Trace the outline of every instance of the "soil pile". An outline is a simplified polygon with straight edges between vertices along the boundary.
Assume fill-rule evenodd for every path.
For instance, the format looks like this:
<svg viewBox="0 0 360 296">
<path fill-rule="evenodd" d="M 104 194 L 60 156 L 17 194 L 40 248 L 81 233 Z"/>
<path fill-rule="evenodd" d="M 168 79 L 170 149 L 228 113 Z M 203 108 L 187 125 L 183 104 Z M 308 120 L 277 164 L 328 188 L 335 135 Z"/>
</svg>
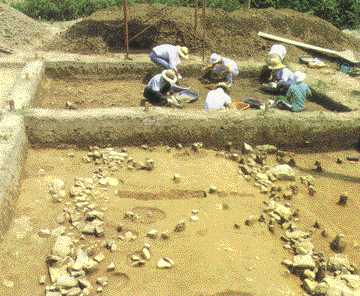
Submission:
<svg viewBox="0 0 360 296">
<path fill-rule="evenodd" d="M 263 39 L 256 34 L 260 31 L 335 50 L 343 50 L 347 49 L 360 50 L 360 43 L 356 38 L 343 33 L 331 24 L 319 18 L 288 9 L 246 9 L 228 13 L 220 9 L 206 9 L 206 29 L 205 43 L 208 50 L 243 59 L 247 59 L 252 57 L 256 59 L 264 57 L 274 42 Z M 155 45 L 164 43 L 183 44 L 191 48 L 191 52 L 201 52 L 203 39 L 202 20 L 202 10 L 199 9 L 198 28 L 194 31 L 194 9 L 185 7 L 169 7 L 162 5 L 137 4 L 129 7 L 129 37 L 131 50 L 142 49 L 147 51 Z M 108 51 L 122 52 L 125 47 L 123 11 L 122 7 L 114 7 L 98 11 L 74 25 L 46 45 L 45 49 L 77 53 L 104 53 Z M 290 61 L 304 52 L 292 45 L 285 45 L 290 49 L 288 58 Z M 145 31 L 135 38 L 141 31 Z M 197 40 L 195 44 L 195 35 Z"/>
<path fill-rule="evenodd" d="M 48 26 L 29 17 L 6 4 L 0 2 L 0 46 L 11 50 L 15 49 L 19 49 L 24 46 L 32 44 L 39 41 L 50 32 L 49 26 Z"/>
</svg>

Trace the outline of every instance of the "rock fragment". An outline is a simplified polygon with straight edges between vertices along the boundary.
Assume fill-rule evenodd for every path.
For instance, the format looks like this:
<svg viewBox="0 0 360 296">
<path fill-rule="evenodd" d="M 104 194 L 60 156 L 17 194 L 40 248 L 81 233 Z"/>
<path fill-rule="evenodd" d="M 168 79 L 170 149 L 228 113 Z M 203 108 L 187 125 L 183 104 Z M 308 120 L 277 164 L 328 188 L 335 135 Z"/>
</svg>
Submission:
<svg viewBox="0 0 360 296">
<path fill-rule="evenodd" d="M 114 271 L 115 270 L 115 266 L 114 262 L 112 262 L 107 266 L 106 270 L 109 271 Z"/>
<path fill-rule="evenodd" d="M 56 241 L 54 245 L 53 244 L 52 253 L 53 255 L 57 255 L 63 258 L 67 256 L 72 252 L 74 247 L 73 243 L 73 239 L 69 236 L 58 236 Z"/>
<path fill-rule="evenodd" d="M 254 150 L 251 145 L 248 144 L 244 142 L 242 149 L 242 153 L 245 154 L 253 153 L 254 151 Z"/>
<path fill-rule="evenodd" d="M 290 166 L 286 164 L 281 164 L 283 165 L 278 165 L 270 169 L 268 172 L 273 175 L 279 180 L 291 180 L 289 181 L 295 180 L 295 172 Z"/>
<path fill-rule="evenodd" d="M 141 256 L 146 260 L 150 260 L 151 256 L 149 251 L 148 249 L 144 247 L 141 251 Z"/>
<path fill-rule="evenodd" d="M 340 253 L 344 251 L 346 247 L 346 243 L 343 235 L 339 234 L 338 234 L 330 244 L 330 248 L 335 252 Z"/>
<path fill-rule="evenodd" d="M 161 269 L 168 269 L 173 267 L 174 265 L 174 261 L 169 258 L 165 257 L 161 259 L 157 262 L 157 267 Z"/>
<path fill-rule="evenodd" d="M 147 232 L 147 237 L 154 239 L 157 237 L 158 231 L 156 230 L 151 230 Z"/>
<path fill-rule="evenodd" d="M 217 191 L 217 187 L 215 186 L 210 186 L 209 191 L 210 194 L 215 193 Z"/>
<path fill-rule="evenodd" d="M 175 232 L 180 232 L 184 231 L 186 227 L 185 222 L 185 220 L 181 220 L 181 221 L 177 223 L 174 229 Z"/>
<path fill-rule="evenodd" d="M 345 192 L 341 194 L 340 197 L 339 201 L 337 203 L 338 205 L 345 206 L 347 203 L 349 196 L 350 195 L 346 192 Z"/>
</svg>

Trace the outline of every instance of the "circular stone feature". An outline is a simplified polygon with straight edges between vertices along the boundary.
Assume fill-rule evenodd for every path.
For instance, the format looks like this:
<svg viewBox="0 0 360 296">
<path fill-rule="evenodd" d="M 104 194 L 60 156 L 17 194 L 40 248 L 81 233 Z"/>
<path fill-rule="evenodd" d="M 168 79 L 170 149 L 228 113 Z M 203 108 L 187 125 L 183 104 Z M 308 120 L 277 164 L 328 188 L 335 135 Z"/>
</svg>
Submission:
<svg viewBox="0 0 360 296">
<path fill-rule="evenodd" d="M 165 212 L 159 209 L 150 207 L 136 207 L 130 210 L 134 213 L 136 218 L 132 221 L 140 224 L 149 224 L 154 223 L 159 220 L 162 220 L 166 218 L 166 216 Z"/>
</svg>

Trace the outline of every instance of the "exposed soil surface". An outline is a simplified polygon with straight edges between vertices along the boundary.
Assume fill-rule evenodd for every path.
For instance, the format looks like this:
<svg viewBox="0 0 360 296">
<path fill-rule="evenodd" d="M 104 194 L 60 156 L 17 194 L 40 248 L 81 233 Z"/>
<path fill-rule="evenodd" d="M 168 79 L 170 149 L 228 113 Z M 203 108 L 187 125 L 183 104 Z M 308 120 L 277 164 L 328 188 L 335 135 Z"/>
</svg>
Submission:
<svg viewBox="0 0 360 296">
<path fill-rule="evenodd" d="M 317 17 L 287 9 L 246 9 L 228 13 L 219 9 L 207 9 L 206 16 L 206 41 L 207 53 L 216 52 L 242 59 L 254 58 L 262 61 L 274 42 L 266 40 L 257 36 L 258 31 L 264 32 L 326 48 L 337 50 L 351 49 L 360 52 L 360 43 L 355 37 L 345 34 L 329 23 Z M 203 31 L 199 21 L 203 18 L 200 10 L 197 30 L 193 29 L 195 12 L 194 8 L 178 7 L 166 7 L 161 5 L 135 4 L 129 7 L 129 29 L 130 49 L 148 51 L 157 44 L 168 43 L 186 45 L 191 49 L 191 53 L 201 52 L 201 43 L 203 39 Z M 108 51 L 125 51 L 123 13 L 122 8 L 114 7 L 98 11 L 74 25 L 46 45 L 45 49 L 79 53 L 98 53 L 102 54 Z M 304 54 L 303 50 L 291 45 L 285 44 L 288 50 L 287 61 L 298 60 L 299 55 Z M 143 29 L 145 33 L 132 40 L 132 37 L 141 32 Z M 194 35 L 197 39 L 196 46 Z"/>
<path fill-rule="evenodd" d="M 108 171 L 108 176 L 119 180 L 119 185 L 98 187 L 93 201 L 97 209 L 105 212 L 106 234 L 103 238 L 87 236 L 76 245 L 95 245 L 95 255 L 101 251 L 106 254 L 97 271 L 88 276 L 93 286 L 98 287 L 95 283 L 96 278 L 105 275 L 110 279 L 104 289 L 104 295 L 284 295 L 303 295 L 299 278 L 287 273 L 281 262 L 284 258 L 292 258 L 292 254 L 281 246 L 285 243 L 280 240 L 283 231 L 277 224 L 275 234 L 271 234 L 263 223 L 257 222 L 250 226 L 245 226 L 244 222 L 251 215 L 262 214 L 263 201 L 269 199 L 255 188 L 252 181 L 247 182 L 238 174 L 236 162 L 215 156 L 216 152 L 204 149 L 196 153 L 186 148 L 186 152 L 172 148 L 169 154 L 164 147 L 158 147 L 152 152 L 130 147 L 127 153 L 136 160 L 142 161 L 147 157 L 151 157 L 156 165 L 154 171 L 128 170 L 124 167 L 112 172 Z M 56 237 L 40 238 L 38 230 L 47 228 L 51 230 L 59 227 L 55 218 L 72 199 L 67 196 L 62 203 L 53 203 L 48 192 L 48 186 L 55 177 L 64 180 L 66 192 L 73 186 L 75 177 L 91 177 L 99 167 L 93 163 L 84 163 L 81 158 L 88 152 L 68 150 L 37 150 L 29 149 L 25 167 L 25 172 L 21 183 L 19 200 L 10 229 L 0 244 L 0 281 L 13 281 L 14 287 L 0 286 L 0 295 L 42 295 L 45 287 L 39 284 L 39 276 L 46 275 L 46 285 L 49 281 L 45 260 L 49 253 Z M 289 202 L 292 208 L 300 210 L 300 220 L 296 223 L 299 229 L 311 229 L 315 221 L 319 221 L 320 229 L 315 229 L 312 238 L 316 251 L 323 251 L 326 257 L 334 254 L 328 246 L 336 234 L 343 233 L 348 243 L 345 253 L 354 264 L 359 264 L 359 251 L 354 244 L 359 243 L 360 224 L 358 219 L 360 203 L 356 197 L 360 189 L 359 162 L 351 163 L 345 157 L 359 154 L 354 151 L 340 151 L 331 153 L 296 155 L 296 178 L 295 182 L 279 181 L 278 185 L 286 186 L 293 184 L 299 185 L 299 193 Z M 150 243 L 151 258 L 142 268 L 130 267 L 132 254 L 137 254 L 145 242 Z M 306 187 L 300 183 L 299 177 L 309 173 L 314 176 L 317 193 L 309 197 Z M 138 236 L 134 241 L 124 241 L 118 238 L 117 226 L 121 225 Z M 146 233 L 151 229 L 171 231 L 169 240 L 147 238 Z M 175 261 L 175 266 L 168 270 L 156 269 L 156 261 L 163 257 L 168 257 Z M 100 246 L 107 238 L 114 238 L 119 248 L 114 253 Z M 346 190 L 350 196 L 347 207 L 336 205 L 340 194 Z M 172 232 L 174 225 L 182 219 L 186 220 L 186 231 L 179 233 Z M 66 233 L 72 233 L 74 238 L 80 238 L 78 231 L 65 222 Z M 313 170 L 315 159 L 321 162 L 324 172 L 316 174 Z M 140 220 L 125 219 L 123 214 L 129 210 L 137 214 Z M 190 222 L 189 218 L 193 209 L 198 210 L 199 221 Z M 219 193 L 203 195 L 211 186 L 216 186 Z M 177 184 L 171 179 L 175 172 L 181 175 L 181 181 Z M 116 267 L 114 272 L 107 272 L 106 267 L 113 261 Z M 277 164 L 273 156 L 268 156 L 268 165 Z M 326 239 L 320 235 L 323 228 L 330 234 Z M 335 163 L 338 156 L 344 160 L 342 164 Z M 234 228 L 234 223 L 239 223 L 240 229 Z"/>
<path fill-rule="evenodd" d="M 139 80 L 119 80 L 115 79 L 111 80 L 89 79 L 84 80 L 78 79 L 54 79 L 47 77 L 42 81 L 37 98 L 33 103 L 33 107 L 38 108 L 63 109 L 67 102 L 74 103 L 77 109 L 99 108 L 112 107 L 133 107 L 140 106 L 144 100 L 143 93 L 145 85 Z M 234 103 L 238 102 L 242 102 L 244 98 L 252 97 L 262 100 L 274 99 L 276 96 L 264 93 L 259 90 L 260 84 L 255 78 L 238 78 L 235 82 L 231 89 L 230 95 Z M 200 109 L 204 108 L 206 96 L 209 91 L 197 78 L 187 77 L 181 81 L 182 85 L 191 86 L 191 90 L 200 94 L 199 99 L 192 103 L 188 103 L 184 100 L 181 102 L 185 108 Z M 327 110 L 322 106 L 310 101 L 306 101 L 306 111 Z"/>
<path fill-rule="evenodd" d="M 35 20 L 27 16 L 19 11 L 4 3 L 0 2 L 0 48 L 3 47 L 10 50 L 19 49 L 26 49 L 29 45 L 38 46 L 41 44 L 41 40 L 45 38 L 50 36 L 51 30 L 50 26 Z"/>
</svg>

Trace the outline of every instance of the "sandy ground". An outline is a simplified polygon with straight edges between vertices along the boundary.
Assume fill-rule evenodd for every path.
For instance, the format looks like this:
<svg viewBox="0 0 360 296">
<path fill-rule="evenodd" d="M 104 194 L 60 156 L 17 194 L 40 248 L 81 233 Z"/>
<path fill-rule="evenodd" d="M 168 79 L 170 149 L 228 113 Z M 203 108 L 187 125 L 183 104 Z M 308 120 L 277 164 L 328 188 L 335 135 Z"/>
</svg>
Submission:
<svg viewBox="0 0 360 296">
<path fill-rule="evenodd" d="M 12 87 L 18 75 L 20 74 L 21 70 L 20 68 L 1 68 L 0 71 L 0 109 L 2 109 L 6 106 L 7 106 L 8 102 L 6 102 L 6 98 Z"/>
<path fill-rule="evenodd" d="M 281 262 L 283 258 L 292 258 L 291 253 L 283 248 L 280 237 L 283 233 L 278 224 L 274 235 L 270 233 L 265 225 L 258 222 L 249 227 L 243 223 L 251 215 L 259 215 L 264 207 L 263 202 L 269 198 L 253 186 L 253 181 L 246 182 L 237 171 L 238 165 L 233 161 L 215 156 L 216 152 L 204 149 L 197 153 L 180 151 L 174 148 L 168 153 L 164 147 L 158 147 L 152 152 L 131 146 L 127 153 L 136 160 L 142 161 L 149 156 L 155 161 L 155 169 L 151 171 L 128 170 L 124 167 L 114 172 L 108 171 L 108 176 L 119 179 L 119 185 L 100 188 L 93 201 L 97 209 L 105 211 L 106 236 L 102 238 L 87 236 L 76 245 L 95 245 L 95 253 L 102 251 L 106 258 L 100 265 L 98 271 L 88 277 L 94 286 L 96 278 L 105 275 L 109 277 L 109 282 L 101 295 L 299 295 L 303 295 L 300 279 L 287 273 Z M 62 203 L 53 203 L 47 191 L 52 178 L 60 178 L 65 181 L 67 191 L 73 186 L 75 177 L 91 177 L 98 166 L 93 163 L 85 164 L 81 158 L 88 152 L 73 150 L 36 150 L 30 149 L 25 163 L 18 204 L 11 227 L 0 246 L 0 282 L 7 280 L 15 283 L 12 288 L 0 284 L 0 295 L 43 295 L 45 286 L 39 285 L 39 276 L 46 275 L 49 282 L 45 260 L 56 237 L 40 238 L 37 231 L 46 228 L 51 230 L 58 227 L 55 217 L 71 199 L 67 197 Z M 344 234 L 349 244 L 345 252 L 353 263 L 359 264 L 359 249 L 354 248 L 354 243 L 359 243 L 357 234 L 360 229 L 360 222 L 357 218 L 360 212 L 360 202 L 356 197 L 360 189 L 359 162 L 350 163 L 345 156 L 359 155 L 355 150 L 318 154 L 296 155 L 296 180 L 276 182 L 284 187 L 293 184 L 299 185 L 299 192 L 290 203 L 292 208 L 300 210 L 299 229 L 311 229 L 315 221 L 320 222 L 320 228 L 313 233 L 312 240 L 317 251 L 323 251 L 327 256 L 333 254 L 328 243 L 340 232 Z M 130 267 L 130 256 L 139 252 L 145 242 L 150 243 L 151 258 L 144 267 Z M 309 197 L 306 187 L 300 183 L 299 177 L 310 172 L 315 178 L 316 195 Z M 119 239 L 116 228 L 120 225 L 138 235 L 135 241 L 126 242 Z M 169 240 L 147 238 L 146 233 L 151 229 L 171 231 Z M 163 257 L 168 257 L 175 261 L 175 266 L 168 270 L 156 269 L 156 261 Z M 112 253 L 99 245 L 106 238 L 115 238 L 119 249 Z M 340 193 L 346 190 L 350 195 L 347 207 L 336 206 Z M 124 219 L 124 213 L 131 210 L 144 218 L 143 222 Z M 186 231 L 179 233 L 172 232 L 176 223 L 186 219 Z M 313 170 L 315 159 L 321 162 L 324 172 L 316 174 Z M 72 233 L 75 239 L 81 235 L 66 222 L 66 233 Z M 189 222 L 193 209 L 198 210 L 199 221 Z M 115 272 L 106 272 L 106 267 L 112 260 L 116 267 Z M 211 186 L 216 186 L 219 193 L 203 195 Z M 174 172 L 181 175 L 181 183 L 175 183 L 172 179 Z M 277 164 L 273 156 L 269 156 L 267 161 L 269 165 Z M 326 239 L 319 234 L 324 228 L 330 234 Z M 343 159 L 342 165 L 335 162 L 338 156 Z M 234 229 L 234 223 L 239 223 L 240 229 Z"/>
<path fill-rule="evenodd" d="M 143 92 L 145 85 L 139 80 L 119 80 L 115 78 L 107 80 L 98 78 L 82 79 L 81 78 L 53 79 L 47 76 L 42 82 L 36 98 L 33 103 L 34 108 L 64 109 L 67 101 L 76 104 L 77 109 L 99 108 L 110 107 L 132 107 L 139 106 L 143 98 Z M 231 89 L 230 94 L 233 102 L 243 102 L 243 99 L 250 97 L 265 100 L 277 98 L 273 95 L 264 93 L 259 90 L 260 84 L 256 78 L 238 78 Z M 191 86 L 191 90 L 200 94 L 199 99 L 193 103 L 182 102 L 185 108 L 200 109 L 204 108 L 206 96 L 209 90 L 194 77 L 186 77 L 180 83 L 185 86 Z M 310 101 L 306 102 L 306 111 L 327 110 L 322 106 Z"/>
</svg>

